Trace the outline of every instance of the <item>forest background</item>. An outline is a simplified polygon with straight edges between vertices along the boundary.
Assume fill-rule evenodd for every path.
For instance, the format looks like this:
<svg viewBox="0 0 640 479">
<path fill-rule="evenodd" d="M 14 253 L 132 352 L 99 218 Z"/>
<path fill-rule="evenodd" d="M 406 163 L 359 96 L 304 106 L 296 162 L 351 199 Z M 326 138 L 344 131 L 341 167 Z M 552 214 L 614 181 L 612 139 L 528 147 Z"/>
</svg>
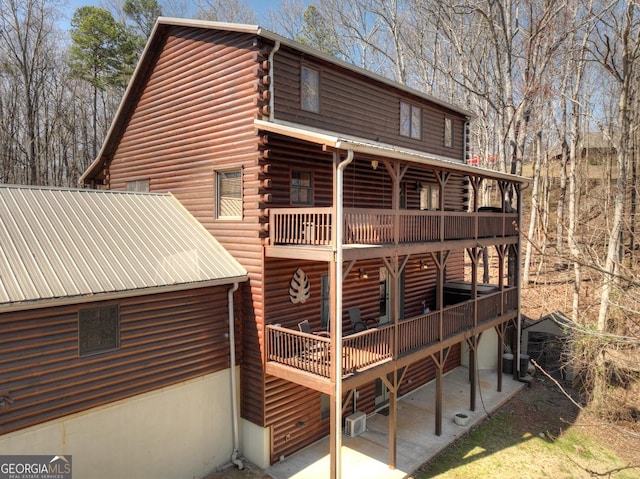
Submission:
<svg viewBox="0 0 640 479">
<path fill-rule="evenodd" d="M 109 0 L 75 9 L 68 20 L 69 4 L 55 0 L 0 0 L 0 183 L 72 187 L 97 154 L 148 37 L 159 15 L 256 24 L 475 113 L 468 161 L 479 166 L 532 178 L 524 196 L 522 287 L 522 311 L 534 320 L 558 310 L 572 319 L 566 357 L 580 378 L 578 401 L 605 418 L 640 433 L 640 285 L 637 237 L 638 169 L 640 161 L 640 4 L 635 0 L 320 0 L 316 2 L 284 0 L 258 17 L 250 3 L 239 0 Z M 496 200 L 498 187 L 486 181 L 479 193 L 482 205 Z"/>
</svg>

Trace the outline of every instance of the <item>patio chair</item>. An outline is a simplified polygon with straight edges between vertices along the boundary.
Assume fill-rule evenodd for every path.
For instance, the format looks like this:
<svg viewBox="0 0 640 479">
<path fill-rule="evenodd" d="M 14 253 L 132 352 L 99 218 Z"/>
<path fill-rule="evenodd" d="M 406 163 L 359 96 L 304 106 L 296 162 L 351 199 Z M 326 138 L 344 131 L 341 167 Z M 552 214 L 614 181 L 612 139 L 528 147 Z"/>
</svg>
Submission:
<svg viewBox="0 0 640 479">
<path fill-rule="evenodd" d="M 361 314 L 359 307 L 354 307 L 349 309 L 349 315 L 352 327 L 352 328 L 355 333 L 367 330 L 367 329 L 374 328 L 378 326 L 378 322 L 373 319 L 362 319 Z"/>
<path fill-rule="evenodd" d="M 330 334 L 326 331 L 312 331 L 310 324 L 308 320 L 303 320 L 302 322 L 298 323 L 299 330 L 304 333 L 311 334 L 313 334 L 321 336 L 330 337 Z"/>
</svg>

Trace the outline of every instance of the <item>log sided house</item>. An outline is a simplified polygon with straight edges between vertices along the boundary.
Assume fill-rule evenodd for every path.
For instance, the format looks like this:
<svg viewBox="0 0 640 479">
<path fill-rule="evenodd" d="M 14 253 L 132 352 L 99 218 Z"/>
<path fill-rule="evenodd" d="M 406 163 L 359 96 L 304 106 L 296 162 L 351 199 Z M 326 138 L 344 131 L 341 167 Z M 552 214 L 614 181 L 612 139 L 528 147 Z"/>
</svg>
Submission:
<svg viewBox="0 0 640 479">
<path fill-rule="evenodd" d="M 500 391 L 502 351 L 509 325 L 517 326 L 519 311 L 519 232 L 522 178 L 467 165 L 470 113 L 255 26 L 161 18 L 157 23 L 99 155 L 81 179 L 87 187 L 172 193 L 248 271 L 250 281 L 242 285 L 241 411 L 244 455 L 263 468 L 331 433 L 333 475 L 339 475 L 341 432 L 358 418 L 389 407 L 390 432 L 395 430 L 397 398 L 465 363 L 470 369 L 470 409 L 476 408 L 474 369 L 484 357 L 497 372 L 496 386 Z M 479 190 L 484 181 L 494 188 L 494 204 L 480 205 Z M 434 398 L 437 420 L 435 435 L 440 434 L 443 408 L 441 394 Z M 389 433 L 389 466 L 395 466 L 395 434 Z"/>
<path fill-rule="evenodd" d="M 238 284 L 247 280 L 247 273 L 172 195 L 58 189 L 0 185 L 0 455 L 55 454 L 72 456 L 74 478 L 152 478 L 202 477 L 216 465 L 228 462 L 234 450 L 235 358 L 236 318 L 240 310 Z"/>
</svg>

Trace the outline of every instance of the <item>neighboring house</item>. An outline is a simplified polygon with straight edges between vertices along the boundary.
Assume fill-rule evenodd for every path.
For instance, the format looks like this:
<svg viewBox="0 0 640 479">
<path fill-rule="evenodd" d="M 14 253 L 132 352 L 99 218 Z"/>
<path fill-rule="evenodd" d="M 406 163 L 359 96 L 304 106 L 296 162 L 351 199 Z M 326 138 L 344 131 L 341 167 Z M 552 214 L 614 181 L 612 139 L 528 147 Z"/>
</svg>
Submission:
<svg viewBox="0 0 640 479">
<path fill-rule="evenodd" d="M 160 478 L 201 477 L 220 464 L 228 463 L 234 448 L 234 352 L 229 339 L 237 336 L 228 324 L 240 324 L 236 287 L 247 279 L 247 273 L 172 195 L 39 188 L 0 185 L 0 430 L 0 455 L 48 454 L 73 456 L 73 478 Z"/>
<path fill-rule="evenodd" d="M 595 165 L 603 165 L 615 161 L 616 155 L 616 149 L 610 135 L 600 132 L 584 132 L 580 138 L 579 157 L 587 160 L 586 166 Z M 547 154 L 550 160 L 561 160 L 563 151 L 561 144 L 557 144 L 548 150 Z M 596 171 L 597 179 L 601 176 L 600 172 Z"/>
<path fill-rule="evenodd" d="M 492 366 L 501 372 L 502 346 L 510 324 L 517 330 L 519 313 L 519 232 L 522 178 L 467 165 L 470 113 L 255 26 L 160 18 L 156 26 L 97 159 L 81 178 L 85 185 L 113 190 L 171 191 L 249 272 L 250 281 L 242 286 L 242 354 L 241 379 L 242 453 L 263 468 L 331 433 L 333 476 L 344 417 L 353 426 L 354 410 L 368 414 L 389 406 L 390 432 L 396 429 L 396 399 L 460 365 L 463 360 L 470 366 L 470 409 L 476 408 L 476 356 L 491 356 Z M 501 193 L 501 203 L 482 209 L 475 193 L 484 180 L 493 182 Z M 480 285 L 476 279 L 485 263 L 493 265 L 492 285 Z M 434 399 L 437 435 L 441 432 L 443 407 L 441 391 Z M 298 326 L 305 320 L 324 335 L 301 332 Z M 390 467 L 395 465 L 396 436 L 390 433 Z M 350 320 L 358 316 L 376 327 L 365 329 Z M 501 389 L 502 373 L 496 373 L 497 389 Z"/>
</svg>

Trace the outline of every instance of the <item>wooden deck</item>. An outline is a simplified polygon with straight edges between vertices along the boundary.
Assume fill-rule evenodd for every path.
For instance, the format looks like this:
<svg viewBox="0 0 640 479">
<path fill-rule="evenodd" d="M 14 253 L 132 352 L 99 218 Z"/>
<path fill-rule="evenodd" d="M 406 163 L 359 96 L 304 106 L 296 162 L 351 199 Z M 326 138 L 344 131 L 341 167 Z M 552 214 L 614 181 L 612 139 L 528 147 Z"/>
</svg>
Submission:
<svg viewBox="0 0 640 479">
<path fill-rule="evenodd" d="M 473 239 L 518 236 L 513 224 L 518 218 L 517 213 L 485 212 L 422 211 L 410 210 L 389 210 L 354 208 L 344 208 L 344 245 L 362 244 L 375 245 L 426 242 L 439 242 L 463 239 Z M 297 245 L 320 246 L 330 245 L 332 241 L 332 227 L 335 223 L 331 208 L 278 208 L 270 210 L 269 216 L 270 232 L 269 241 L 270 245 Z"/>
<path fill-rule="evenodd" d="M 478 333 L 508 319 L 517 313 L 517 288 L 509 288 L 495 293 L 489 294 L 436 311 L 399 321 L 398 323 L 343 336 L 342 341 L 342 375 L 345 379 L 365 373 L 369 369 L 393 362 L 407 363 L 434 350 L 459 341 L 466 336 Z M 267 373 L 320 390 L 327 388 L 331 385 L 332 365 L 330 350 L 330 338 L 267 324 L 266 331 Z M 395 335 L 399 338 L 396 344 Z"/>
</svg>

